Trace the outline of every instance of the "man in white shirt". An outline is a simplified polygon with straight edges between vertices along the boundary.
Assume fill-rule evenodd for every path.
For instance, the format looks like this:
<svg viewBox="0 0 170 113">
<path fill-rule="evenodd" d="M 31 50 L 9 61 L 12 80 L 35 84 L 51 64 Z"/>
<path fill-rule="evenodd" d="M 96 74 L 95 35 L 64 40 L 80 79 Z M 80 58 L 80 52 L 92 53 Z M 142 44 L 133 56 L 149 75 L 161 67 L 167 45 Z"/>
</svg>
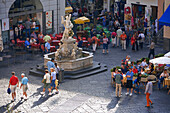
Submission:
<svg viewBox="0 0 170 113">
<path fill-rule="evenodd" d="M 55 64 L 55 70 L 57 77 L 57 79 L 59 79 L 58 76 L 59 78 L 59 73 L 60 69 L 58 65 L 57 64 L 56 62 Z"/>
<path fill-rule="evenodd" d="M 52 95 L 50 85 L 51 82 L 50 77 L 50 73 L 49 75 L 48 70 L 45 70 L 45 74 L 43 79 L 42 82 L 43 84 L 44 82 L 43 92 L 41 92 L 41 94 L 45 94 L 45 90 L 47 87 L 49 91 L 49 95 Z"/>
<path fill-rule="evenodd" d="M 143 45 L 145 38 L 145 36 L 143 32 L 141 32 L 138 36 L 139 40 L 139 44 L 141 49 L 143 49 Z"/>
<path fill-rule="evenodd" d="M 144 58 L 141 64 L 142 69 L 143 68 L 149 65 L 146 63 L 146 59 Z"/>
<path fill-rule="evenodd" d="M 119 28 L 116 33 L 117 33 L 117 47 L 119 47 L 120 39 L 120 37 L 122 34 L 123 33 L 120 27 Z"/>
</svg>

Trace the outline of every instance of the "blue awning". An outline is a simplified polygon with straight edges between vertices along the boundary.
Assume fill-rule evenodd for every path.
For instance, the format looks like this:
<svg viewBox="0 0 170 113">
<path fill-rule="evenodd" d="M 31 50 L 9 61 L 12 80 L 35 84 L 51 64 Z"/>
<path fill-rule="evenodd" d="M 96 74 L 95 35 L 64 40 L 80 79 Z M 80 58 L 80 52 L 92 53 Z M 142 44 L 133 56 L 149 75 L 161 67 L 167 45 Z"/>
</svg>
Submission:
<svg viewBox="0 0 170 113">
<path fill-rule="evenodd" d="M 170 28 L 170 4 L 162 16 L 159 20 L 159 26 L 165 26 L 163 25 L 168 26 L 169 26 Z"/>
</svg>

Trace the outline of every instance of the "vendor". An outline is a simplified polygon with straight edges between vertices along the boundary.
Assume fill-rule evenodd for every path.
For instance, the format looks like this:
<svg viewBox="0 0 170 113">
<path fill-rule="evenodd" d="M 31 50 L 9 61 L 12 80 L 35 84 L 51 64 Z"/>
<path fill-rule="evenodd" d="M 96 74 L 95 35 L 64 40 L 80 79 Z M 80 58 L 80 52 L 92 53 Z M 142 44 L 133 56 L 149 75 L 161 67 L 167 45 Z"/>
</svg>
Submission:
<svg viewBox="0 0 170 113">
<path fill-rule="evenodd" d="M 162 82 L 163 84 L 164 78 L 168 78 L 169 76 L 168 72 L 167 74 L 167 69 L 165 69 L 161 75 L 160 75 L 158 83 L 158 87 L 160 90 L 161 84 Z"/>
</svg>

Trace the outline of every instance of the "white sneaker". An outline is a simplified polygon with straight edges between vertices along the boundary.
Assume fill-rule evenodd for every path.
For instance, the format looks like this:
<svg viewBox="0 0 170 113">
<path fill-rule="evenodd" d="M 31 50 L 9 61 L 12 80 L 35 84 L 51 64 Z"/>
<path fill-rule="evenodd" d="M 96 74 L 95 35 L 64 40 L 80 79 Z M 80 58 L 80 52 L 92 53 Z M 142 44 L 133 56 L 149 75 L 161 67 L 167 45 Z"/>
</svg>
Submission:
<svg viewBox="0 0 170 113">
<path fill-rule="evenodd" d="M 51 96 L 53 94 L 51 92 L 47 95 Z"/>
<path fill-rule="evenodd" d="M 44 92 L 40 92 L 41 95 L 42 93 L 42 95 L 46 93 Z"/>
<path fill-rule="evenodd" d="M 125 96 L 129 95 L 129 93 L 128 91 L 125 95 L 127 95 Z"/>
<path fill-rule="evenodd" d="M 120 95 L 119 98 L 123 96 L 121 95 Z"/>
<path fill-rule="evenodd" d="M 27 97 L 25 97 L 24 100 L 27 100 Z"/>
<path fill-rule="evenodd" d="M 132 96 L 132 94 L 131 92 L 129 96 Z"/>
</svg>

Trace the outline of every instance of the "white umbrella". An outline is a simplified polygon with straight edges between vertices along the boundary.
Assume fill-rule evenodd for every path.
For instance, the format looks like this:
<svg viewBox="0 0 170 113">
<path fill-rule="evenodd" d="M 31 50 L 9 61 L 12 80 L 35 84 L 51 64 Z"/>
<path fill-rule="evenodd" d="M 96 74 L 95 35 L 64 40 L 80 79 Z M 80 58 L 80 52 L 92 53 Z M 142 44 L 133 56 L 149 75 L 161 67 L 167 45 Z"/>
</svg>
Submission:
<svg viewBox="0 0 170 113">
<path fill-rule="evenodd" d="M 170 57 L 170 52 L 169 52 L 165 54 L 164 57 Z"/>
<path fill-rule="evenodd" d="M 154 64 L 170 64 L 170 58 L 168 57 L 160 57 L 153 59 L 150 60 L 148 61 Z"/>
</svg>

